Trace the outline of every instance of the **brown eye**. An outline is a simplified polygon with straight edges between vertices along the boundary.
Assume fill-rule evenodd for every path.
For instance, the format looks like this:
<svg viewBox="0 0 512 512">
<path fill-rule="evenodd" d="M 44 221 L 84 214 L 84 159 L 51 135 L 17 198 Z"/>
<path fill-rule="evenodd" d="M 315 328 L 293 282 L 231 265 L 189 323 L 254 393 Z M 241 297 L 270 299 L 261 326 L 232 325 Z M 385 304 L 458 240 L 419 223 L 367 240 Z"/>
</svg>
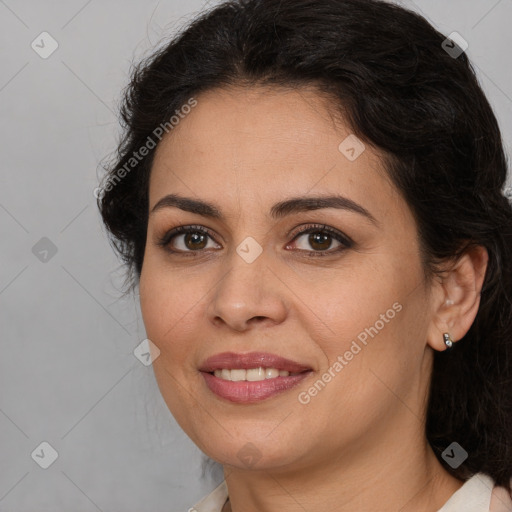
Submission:
<svg viewBox="0 0 512 512">
<path fill-rule="evenodd" d="M 311 247 L 317 250 L 325 250 L 329 249 L 332 243 L 332 236 L 324 233 L 312 233 L 314 234 L 309 234 L 308 241 Z"/>
<path fill-rule="evenodd" d="M 352 247 L 353 243 L 349 238 L 336 230 L 324 225 L 314 225 L 298 233 L 293 239 L 294 243 L 301 238 L 308 235 L 302 243 L 302 247 L 298 247 L 297 251 L 304 252 L 309 256 L 325 256 L 340 252 L 348 248 Z M 330 251 L 334 240 L 339 245 Z"/>
<path fill-rule="evenodd" d="M 184 235 L 183 241 L 185 246 L 189 249 L 193 250 L 204 249 L 207 243 L 207 235 L 200 233 L 192 232 L 194 233 L 188 233 Z"/>
<path fill-rule="evenodd" d="M 162 238 L 158 240 L 157 244 L 171 253 L 195 256 L 198 256 L 209 248 L 222 248 L 215 241 L 213 234 L 208 230 L 200 226 L 180 226 L 166 233 Z M 353 241 L 342 233 L 327 226 L 323 225 L 314 225 L 298 233 L 293 239 L 293 244 L 297 240 L 308 235 L 303 247 L 296 248 L 294 249 L 311 257 L 333 255 L 353 246 Z M 338 244 L 334 249 L 331 249 L 334 241 Z M 213 246 L 208 246 L 209 239 L 213 242 Z"/>
<path fill-rule="evenodd" d="M 214 239 L 211 233 L 207 230 L 205 228 L 192 226 L 180 226 L 166 233 L 157 243 L 160 246 L 172 253 L 199 253 L 208 248 L 208 241 Z"/>
</svg>

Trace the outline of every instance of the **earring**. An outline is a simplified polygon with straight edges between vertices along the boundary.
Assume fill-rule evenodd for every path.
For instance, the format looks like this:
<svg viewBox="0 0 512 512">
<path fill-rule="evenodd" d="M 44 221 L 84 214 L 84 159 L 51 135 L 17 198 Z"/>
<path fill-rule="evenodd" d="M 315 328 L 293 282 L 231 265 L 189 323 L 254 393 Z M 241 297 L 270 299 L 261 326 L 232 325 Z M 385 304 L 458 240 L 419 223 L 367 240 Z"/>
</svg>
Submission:
<svg viewBox="0 0 512 512">
<path fill-rule="evenodd" d="M 445 346 L 446 344 L 447 349 L 451 349 L 453 346 L 454 341 L 449 333 L 444 333 L 443 335 Z"/>
</svg>

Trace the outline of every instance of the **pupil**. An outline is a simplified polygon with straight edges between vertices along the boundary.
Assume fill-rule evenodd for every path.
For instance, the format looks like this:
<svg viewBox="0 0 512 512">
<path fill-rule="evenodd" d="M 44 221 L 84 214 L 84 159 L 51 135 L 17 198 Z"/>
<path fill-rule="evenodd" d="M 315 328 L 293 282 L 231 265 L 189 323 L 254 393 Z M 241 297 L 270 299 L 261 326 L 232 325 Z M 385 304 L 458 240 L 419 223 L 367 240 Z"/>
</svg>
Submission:
<svg viewBox="0 0 512 512">
<path fill-rule="evenodd" d="M 197 242 L 201 243 L 201 242 L 205 243 L 204 242 L 205 235 L 197 233 L 194 233 L 186 235 L 185 244 L 190 248 L 204 248 L 202 247 L 198 247 Z M 192 247 L 189 247 L 188 242 L 192 241 Z"/>
<path fill-rule="evenodd" d="M 330 235 L 326 234 L 316 233 L 314 233 L 310 235 L 310 243 L 313 248 L 317 248 L 324 249 L 329 248 L 330 244 L 331 243 L 327 243 L 327 247 L 321 245 L 324 244 L 330 237 Z M 316 246 L 320 245 L 320 247 Z"/>
</svg>

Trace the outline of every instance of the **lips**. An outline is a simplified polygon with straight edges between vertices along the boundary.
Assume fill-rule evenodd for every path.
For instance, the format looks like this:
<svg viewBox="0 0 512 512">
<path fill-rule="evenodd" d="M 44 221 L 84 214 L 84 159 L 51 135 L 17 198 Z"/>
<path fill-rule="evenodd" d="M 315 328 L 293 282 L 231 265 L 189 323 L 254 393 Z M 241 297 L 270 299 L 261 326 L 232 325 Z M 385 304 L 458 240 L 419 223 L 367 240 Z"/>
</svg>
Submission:
<svg viewBox="0 0 512 512">
<path fill-rule="evenodd" d="M 231 352 L 223 352 L 208 358 L 200 366 L 199 370 L 203 372 L 210 373 L 220 369 L 248 369 L 261 367 L 268 368 L 275 368 L 279 370 L 285 370 L 291 373 L 298 373 L 311 370 L 311 367 L 274 354 L 263 352 L 254 352 L 242 354 Z"/>
<path fill-rule="evenodd" d="M 266 400 L 272 397 L 280 395 L 285 392 L 292 389 L 307 378 L 311 373 L 309 370 L 293 376 L 280 376 L 273 378 L 255 382 L 243 381 L 235 382 L 218 378 L 211 374 L 206 372 L 200 372 L 208 389 L 219 398 L 227 401 L 233 404 L 251 404 Z"/>
</svg>

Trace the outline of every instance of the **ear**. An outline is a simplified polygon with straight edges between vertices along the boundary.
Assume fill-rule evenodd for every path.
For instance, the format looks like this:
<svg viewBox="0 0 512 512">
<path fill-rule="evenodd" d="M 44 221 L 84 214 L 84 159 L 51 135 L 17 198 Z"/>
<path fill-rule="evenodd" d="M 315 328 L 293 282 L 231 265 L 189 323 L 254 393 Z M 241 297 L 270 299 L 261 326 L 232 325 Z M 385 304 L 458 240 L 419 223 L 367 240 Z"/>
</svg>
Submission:
<svg viewBox="0 0 512 512">
<path fill-rule="evenodd" d="M 488 253 L 484 246 L 475 246 L 467 250 L 462 256 L 443 271 L 439 278 L 435 280 L 432 286 L 431 302 L 432 308 L 432 319 L 429 326 L 427 336 L 427 342 L 434 350 L 441 351 L 446 349 L 442 333 L 449 333 L 455 343 L 467 333 L 474 321 L 480 304 L 480 295 L 483 284 L 488 262 Z"/>
</svg>

